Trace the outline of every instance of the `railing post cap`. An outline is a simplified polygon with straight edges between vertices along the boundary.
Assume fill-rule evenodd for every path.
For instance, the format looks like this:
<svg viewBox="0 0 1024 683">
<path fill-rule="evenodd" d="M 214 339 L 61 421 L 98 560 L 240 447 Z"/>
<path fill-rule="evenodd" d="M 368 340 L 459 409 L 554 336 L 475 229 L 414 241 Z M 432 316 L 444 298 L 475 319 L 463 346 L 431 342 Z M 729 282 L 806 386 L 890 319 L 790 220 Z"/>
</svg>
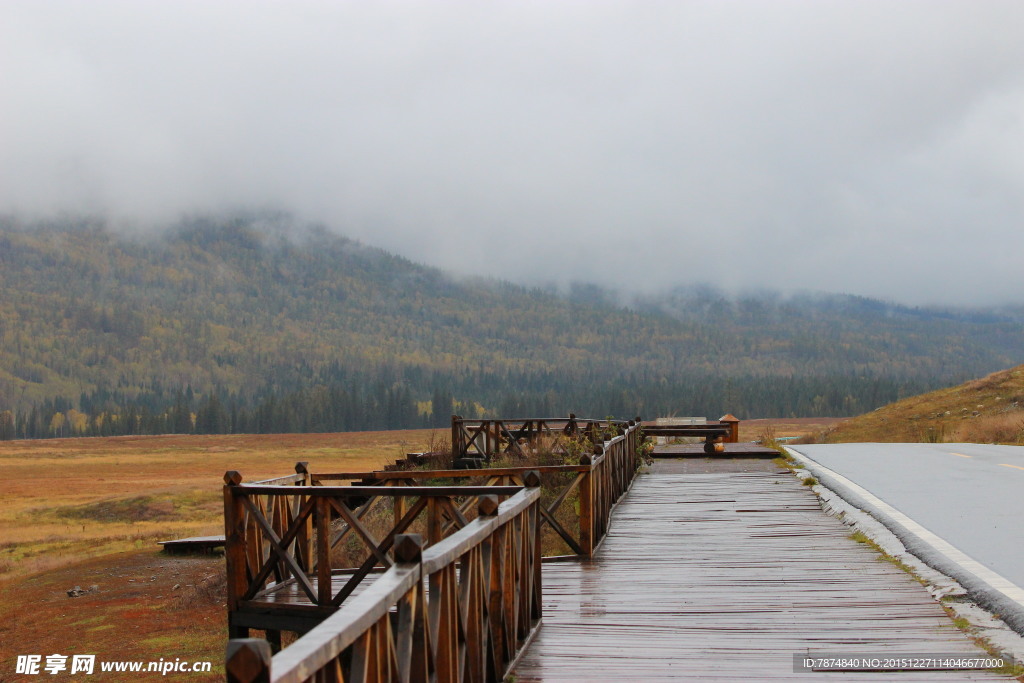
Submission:
<svg viewBox="0 0 1024 683">
<path fill-rule="evenodd" d="M 580 464 L 583 465 L 590 465 L 592 464 L 592 460 L 590 456 L 588 455 L 582 455 L 580 458 Z"/>
<path fill-rule="evenodd" d="M 301 461 L 296 463 L 295 468 L 296 473 L 300 473 L 304 474 L 308 473 L 308 461 Z"/>
<path fill-rule="evenodd" d="M 573 420 L 576 419 L 576 414 L 574 413 L 569 413 L 569 419 Z"/>
<path fill-rule="evenodd" d="M 405 564 L 420 562 L 422 558 L 423 538 L 421 534 L 399 534 L 395 536 L 394 547 L 394 555 L 397 562 Z"/>
<path fill-rule="evenodd" d="M 720 422 L 739 422 L 740 420 L 731 414 L 726 414 L 720 418 Z"/>
<path fill-rule="evenodd" d="M 593 449 L 593 454 L 598 456 L 604 454 L 604 448 L 603 444 L 594 444 Z"/>
<path fill-rule="evenodd" d="M 232 470 L 226 472 L 224 476 L 224 482 L 228 485 L 236 485 L 242 482 L 242 475 L 237 471 Z"/>
<path fill-rule="evenodd" d="M 640 424 L 642 421 L 642 420 L 641 416 L 636 416 L 634 419 L 634 420 L 636 424 Z"/>
<path fill-rule="evenodd" d="M 527 470 L 523 476 L 524 485 L 530 488 L 536 488 L 541 486 L 541 479 L 540 472 L 536 470 Z"/>
<path fill-rule="evenodd" d="M 479 496 L 478 501 L 478 514 L 483 517 L 489 517 L 497 514 L 499 506 L 499 501 L 497 496 L 488 494 Z"/>
<path fill-rule="evenodd" d="M 229 640 L 226 647 L 225 668 L 226 678 L 229 683 L 269 683 L 272 655 L 270 643 L 266 640 L 253 638 Z"/>
</svg>

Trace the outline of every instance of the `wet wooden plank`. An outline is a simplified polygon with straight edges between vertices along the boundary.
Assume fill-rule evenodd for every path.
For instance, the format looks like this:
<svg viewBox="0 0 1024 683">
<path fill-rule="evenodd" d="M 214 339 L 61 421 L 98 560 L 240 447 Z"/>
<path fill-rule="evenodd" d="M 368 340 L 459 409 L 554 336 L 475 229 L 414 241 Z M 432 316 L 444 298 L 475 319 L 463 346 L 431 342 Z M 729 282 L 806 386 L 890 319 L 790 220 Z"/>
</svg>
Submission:
<svg viewBox="0 0 1024 683">
<path fill-rule="evenodd" d="M 951 621 L 920 585 L 867 547 L 850 540 L 846 526 L 822 512 L 813 494 L 787 472 L 773 471 L 679 473 L 656 462 L 654 473 L 641 476 L 616 510 L 608 537 L 592 562 L 544 564 L 544 625 L 515 670 L 515 681 L 644 680 L 737 681 L 828 680 L 967 681 L 1012 680 L 986 671 L 868 672 L 793 672 L 794 653 L 937 654 L 985 656 Z"/>
</svg>

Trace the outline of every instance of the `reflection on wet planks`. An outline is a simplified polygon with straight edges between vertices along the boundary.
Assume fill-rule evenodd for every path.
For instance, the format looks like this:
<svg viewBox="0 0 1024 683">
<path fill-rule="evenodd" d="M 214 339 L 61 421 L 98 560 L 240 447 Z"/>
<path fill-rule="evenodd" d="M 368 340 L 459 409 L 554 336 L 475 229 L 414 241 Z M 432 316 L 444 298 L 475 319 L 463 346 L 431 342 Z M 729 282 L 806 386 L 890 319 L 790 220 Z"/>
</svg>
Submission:
<svg viewBox="0 0 1024 683">
<path fill-rule="evenodd" d="M 959 631 L 923 587 L 865 546 L 850 540 L 846 525 L 822 513 L 813 494 L 788 473 L 761 466 L 752 471 L 693 473 L 681 473 L 668 462 L 640 478 L 615 512 L 610 532 L 595 560 L 585 563 L 553 563 L 544 565 L 544 626 L 515 670 L 516 681 L 647 680 L 674 679 L 699 681 L 774 680 L 966 681 L 1013 680 L 987 671 L 852 673 L 793 672 L 794 653 L 850 653 L 886 655 L 955 654 L 987 656 Z"/>
</svg>

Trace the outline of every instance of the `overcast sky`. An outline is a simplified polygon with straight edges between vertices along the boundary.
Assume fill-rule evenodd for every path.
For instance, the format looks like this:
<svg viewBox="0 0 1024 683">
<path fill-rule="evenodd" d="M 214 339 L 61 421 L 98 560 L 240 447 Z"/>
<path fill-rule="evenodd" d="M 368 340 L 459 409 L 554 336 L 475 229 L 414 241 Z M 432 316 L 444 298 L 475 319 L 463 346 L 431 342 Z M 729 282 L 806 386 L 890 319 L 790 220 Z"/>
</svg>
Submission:
<svg viewBox="0 0 1024 683">
<path fill-rule="evenodd" d="M 172 220 L 179 213 L 259 206 L 286 209 L 367 243 L 456 272 L 493 275 L 522 282 L 600 281 L 642 289 L 701 282 L 727 287 L 800 288 L 874 296 L 907 303 L 1024 302 L 1024 2 L 906 0 L 526 2 L 343 2 L 0 0 L 0 212 L 90 211 L 149 226 Z"/>
</svg>

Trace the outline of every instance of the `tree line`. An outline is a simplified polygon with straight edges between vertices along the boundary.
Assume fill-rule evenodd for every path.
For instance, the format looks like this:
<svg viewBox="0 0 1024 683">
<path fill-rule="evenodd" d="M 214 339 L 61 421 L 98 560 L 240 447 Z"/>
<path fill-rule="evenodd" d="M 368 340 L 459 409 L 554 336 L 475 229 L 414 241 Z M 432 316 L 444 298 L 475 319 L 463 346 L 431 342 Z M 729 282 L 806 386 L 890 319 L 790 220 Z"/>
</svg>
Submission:
<svg viewBox="0 0 1024 683">
<path fill-rule="evenodd" d="M 801 417 L 854 415 L 903 398 L 936 388 L 922 382 L 859 377 L 799 378 L 706 378 L 670 386 L 623 386 L 615 382 L 568 390 L 505 390 L 495 395 L 490 407 L 440 386 L 431 390 L 429 401 L 417 401 L 411 387 L 380 382 L 363 385 L 322 384 L 283 393 L 270 390 L 250 400 L 229 391 L 198 395 L 189 387 L 165 398 L 154 393 L 137 400 L 115 391 L 104 390 L 81 396 L 76 403 L 66 398 L 48 399 L 24 411 L 0 411 L 0 440 L 133 435 L 181 434 L 306 433 L 446 427 L 453 412 L 468 418 L 501 417 L 559 417 L 574 412 L 592 417 L 649 418 L 667 415 L 690 415 L 716 418 L 728 412 L 747 418 L 756 416 Z"/>
</svg>

